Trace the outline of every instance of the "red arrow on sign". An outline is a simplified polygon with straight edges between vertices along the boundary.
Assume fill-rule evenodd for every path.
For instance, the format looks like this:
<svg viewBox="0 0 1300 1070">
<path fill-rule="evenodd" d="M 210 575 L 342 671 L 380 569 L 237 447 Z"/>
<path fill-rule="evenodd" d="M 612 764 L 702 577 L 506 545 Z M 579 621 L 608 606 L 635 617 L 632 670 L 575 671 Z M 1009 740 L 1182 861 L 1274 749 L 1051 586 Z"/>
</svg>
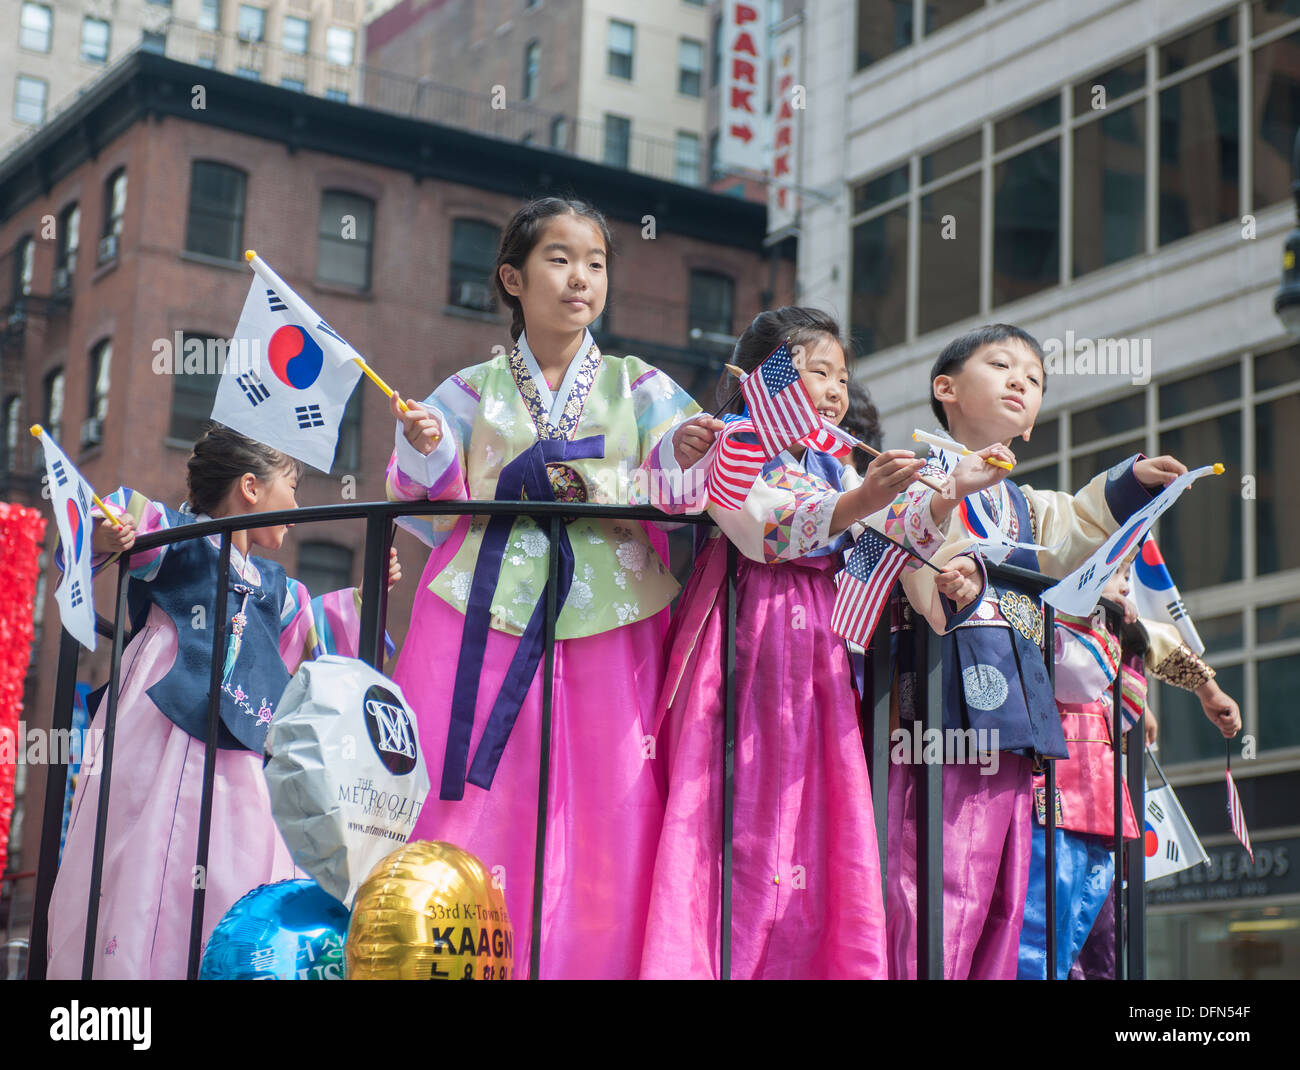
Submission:
<svg viewBox="0 0 1300 1070">
<path fill-rule="evenodd" d="M 730 136 L 738 139 L 747 144 L 753 137 L 751 129 L 748 125 L 733 125 L 729 129 Z"/>
</svg>

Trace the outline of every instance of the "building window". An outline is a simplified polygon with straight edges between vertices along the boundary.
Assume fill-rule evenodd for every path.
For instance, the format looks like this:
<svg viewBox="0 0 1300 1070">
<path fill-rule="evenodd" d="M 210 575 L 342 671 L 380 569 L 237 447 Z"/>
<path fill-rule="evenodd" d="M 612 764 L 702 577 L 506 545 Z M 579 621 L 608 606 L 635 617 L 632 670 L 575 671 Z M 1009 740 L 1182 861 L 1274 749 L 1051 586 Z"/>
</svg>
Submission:
<svg viewBox="0 0 1300 1070">
<path fill-rule="evenodd" d="M 62 368 L 56 368 L 47 374 L 43 381 L 43 427 L 57 440 L 61 438 L 60 430 L 62 421 L 64 398 L 64 374 Z"/>
<path fill-rule="evenodd" d="M 283 77 L 280 83 L 281 87 L 300 92 L 305 92 L 305 84 L 302 80 L 288 77 Z"/>
<path fill-rule="evenodd" d="M 122 231 L 127 195 L 127 176 L 125 168 L 120 168 L 111 174 L 105 184 L 104 223 L 103 233 L 105 237 L 119 237 Z M 116 257 L 116 244 L 110 257 L 101 256 L 101 262 Z"/>
<path fill-rule="evenodd" d="M 104 422 L 107 414 L 110 370 L 112 351 L 111 339 L 105 338 L 92 350 L 89 363 L 87 420 L 82 429 L 81 444 L 83 448 L 97 445 L 102 442 Z"/>
<path fill-rule="evenodd" d="M 1160 91 L 1158 99 L 1159 132 L 1158 189 L 1159 244 L 1165 244 L 1239 217 L 1239 164 L 1240 120 L 1238 63 L 1228 61 L 1200 75 Z"/>
<path fill-rule="evenodd" d="M 236 67 L 235 73 L 239 76 L 254 81 L 260 81 L 261 72 L 258 68 L 240 65 Z"/>
<path fill-rule="evenodd" d="M 524 56 L 524 71 L 522 96 L 524 100 L 534 100 L 537 94 L 540 59 L 540 42 L 532 41 L 526 46 Z"/>
<path fill-rule="evenodd" d="M 690 132 L 678 131 L 676 135 L 675 150 L 675 177 L 677 182 L 690 185 L 698 185 L 700 180 L 700 140 L 698 135 Z"/>
<path fill-rule="evenodd" d="M 468 219 L 454 220 L 452 227 L 452 252 L 450 268 L 450 302 L 452 306 L 487 312 L 495 309 L 496 305 L 493 282 L 500 231 L 495 225 L 484 221 Z"/>
<path fill-rule="evenodd" d="M 28 2 L 24 2 L 21 8 L 19 46 L 30 51 L 46 53 L 50 51 L 52 27 L 52 9 L 46 5 Z"/>
<path fill-rule="evenodd" d="M 686 96 L 699 98 L 702 94 L 702 84 L 703 44 L 697 40 L 682 38 L 679 42 L 678 92 Z"/>
<path fill-rule="evenodd" d="M 967 15 L 972 14 L 991 4 L 995 0 L 857 0 L 857 66 L 859 70 L 917 42 L 923 37 L 935 33 Z"/>
<path fill-rule="evenodd" d="M 156 32 L 144 30 L 141 37 L 141 50 L 158 54 L 166 54 L 166 34 L 162 32 Z"/>
<path fill-rule="evenodd" d="M 715 87 L 719 85 L 721 81 L 722 38 L 723 26 L 723 16 L 718 16 L 713 23 L 711 35 L 710 85 Z"/>
<path fill-rule="evenodd" d="M 309 46 L 310 28 L 310 20 L 292 16 L 285 16 L 282 37 L 282 47 L 285 52 L 302 55 L 307 54 Z"/>
<path fill-rule="evenodd" d="M 1300 126 L 1300 33 L 1294 33 L 1255 50 L 1252 57 L 1253 100 L 1257 109 L 1253 121 L 1253 203 L 1257 208 L 1287 200 L 1291 197 L 1292 168 L 1291 157 L 1295 133 Z M 1256 7 L 1256 30 L 1260 20 Z"/>
<path fill-rule="evenodd" d="M 627 80 L 633 79 L 633 62 L 635 43 L 635 28 L 632 24 L 616 20 L 610 20 L 608 30 L 608 44 L 607 73 L 611 76 Z"/>
<path fill-rule="evenodd" d="M 48 85 L 44 80 L 20 74 L 17 78 L 14 106 L 14 118 L 16 122 L 37 125 L 44 121 Z"/>
<path fill-rule="evenodd" d="M 300 546 L 295 577 L 314 595 L 321 595 L 355 586 L 352 579 L 353 553 L 351 549 L 332 543 L 318 541 L 304 542 Z"/>
<path fill-rule="evenodd" d="M 326 88 L 323 94 L 324 99 L 336 102 L 347 103 L 349 98 L 346 90 L 331 88 Z"/>
<path fill-rule="evenodd" d="M 31 235 L 22 237 L 17 244 L 14 259 L 14 270 L 12 290 L 12 297 L 15 302 L 31 294 L 34 272 L 34 257 L 35 241 Z"/>
<path fill-rule="evenodd" d="M 550 147 L 563 150 L 568 150 L 568 126 L 567 119 L 563 116 L 557 116 L 552 120 L 550 128 Z"/>
<path fill-rule="evenodd" d="M 211 161 L 193 161 L 185 247 L 186 251 L 238 262 L 242 256 L 242 228 L 244 216 L 246 181 L 245 173 L 233 167 Z"/>
<path fill-rule="evenodd" d="M 342 66 L 349 66 L 354 62 L 355 32 L 350 29 L 332 26 L 328 28 L 326 39 L 326 58 L 330 63 Z"/>
<path fill-rule="evenodd" d="M 109 56 L 110 36 L 110 23 L 105 20 L 87 16 L 83 18 L 81 37 L 81 59 L 86 62 L 101 64 L 106 62 Z"/>
<path fill-rule="evenodd" d="M 248 5 L 242 3 L 239 8 L 237 24 L 237 34 L 240 40 L 246 42 L 260 42 L 264 40 L 265 34 L 265 9 Z"/>
<path fill-rule="evenodd" d="M 191 443 L 197 440 L 211 422 L 211 411 L 222 376 L 220 368 L 224 366 L 227 340 L 201 334 L 185 333 L 182 339 L 181 350 L 173 354 L 174 362 L 180 367 L 188 353 L 200 369 L 172 375 L 173 388 L 168 437 L 179 442 Z M 194 354 L 201 355 L 201 360 L 196 360 Z"/>
<path fill-rule="evenodd" d="M 198 29 L 211 32 L 219 31 L 220 27 L 221 0 L 201 0 L 198 18 Z"/>
<path fill-rule="evenodd" d="M 375 202 L 367 197 L 345 191 L 327 190 L 322 194 L 317 275 L 318 281 L 343 285 L 362 290 L 370 288 Z"/>
<path fill-rule="evenodd" d="M 19 395 L 11 395 L 4 401 L 4 471 L 14 472 L 19 470 L 19 444 L 22 440 L 21 413 L 21 399 Z"/>
<path fill-rule="evenodd" d="M 732 336 L 734 295 L 734 284 L 732 278 L 713 272 L 692 270 L 689 279 L 689 330 L 728 337 Z"/>
<path fill-rule="evenodd" d="M 629 157 L 631 122 L 629 118 L 606 114 L 604 118 L 604 149 L 603 162 L 608 165 L 625 169 L 628 167 Z"/>
<path fill-rule="evenodd" d="M 79 245 L 80 213 L 79 204 L 73 203 L 65 208 L 60 214 L 58 222 L 54 284 L 54 291 L 65 292 L 70 289 L 75 273 Z"/>
</svg>

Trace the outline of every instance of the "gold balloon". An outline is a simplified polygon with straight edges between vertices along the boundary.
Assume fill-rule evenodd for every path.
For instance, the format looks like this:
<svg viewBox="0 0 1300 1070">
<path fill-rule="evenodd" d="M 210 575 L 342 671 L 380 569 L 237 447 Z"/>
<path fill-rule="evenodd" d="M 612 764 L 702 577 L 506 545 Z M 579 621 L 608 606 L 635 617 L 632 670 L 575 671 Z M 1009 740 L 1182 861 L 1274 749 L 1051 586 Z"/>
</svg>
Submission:
<svg viewBox="0 0 1300 1070">
<path fill-rule="evenodd" d="M 444 842 L 413 841 L 386 857 L 371 871 L 355 897 L 345 948 L 345 976 L 349 979 L 513 979 L 513 934 L 504 899 L 477 856 Z"/>
</svg>

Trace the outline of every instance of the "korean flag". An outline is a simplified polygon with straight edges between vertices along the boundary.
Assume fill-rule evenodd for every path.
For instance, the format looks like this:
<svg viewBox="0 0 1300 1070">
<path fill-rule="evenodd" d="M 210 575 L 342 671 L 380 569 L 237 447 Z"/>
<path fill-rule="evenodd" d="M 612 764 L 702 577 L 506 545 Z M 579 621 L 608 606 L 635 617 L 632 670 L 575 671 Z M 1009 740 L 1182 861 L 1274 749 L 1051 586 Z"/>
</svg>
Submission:
<svg viewBox="0 0 1300 1070">
<path fill-rule="evenodd" d="M 1146 505 L 1131 515 L 1086 562 L 1042 595 L 1043 600 L 1061 612 L 1077 616 L 1087 616 L 1092 613 L 1107 582 L 1120 567 L 1128 553 L 1134 548 L 1160 516 L 1177 501 L 1183 491 L 1198 479 L 1208 474 L 1222 472 L 1222 466 L 1209 465 L 1186 472 L 1170 483 Z"/>
<path fill-rule="evenodd" d="M 91 534 L 96 521 L 90 515 L 93 491 L 50 434 L 43 430 L 39 437 L 43 447 L 49 488 L 61 544 L 63 580 L 54 594 L 64 628 L 86 648 L 93 651 L 96 645 L 91 568 Z"/>
<path fill-rule="evenodd" d="M 258 257 L 249 256 L 256 274 L 228 350 L 224 371 L 213 406 L 212 419 L 328 473 L 333 464 L 339 430 L 346 404 L 362 372 L 354 361 L 360 355 Z"/>
<path fill-rule="evenodd" d="M 1169 784 L 1147 791 L 1143 843 L 1145 881 L 1152 881 L 1208 861 L 1208 856 Z"/>
</svg>

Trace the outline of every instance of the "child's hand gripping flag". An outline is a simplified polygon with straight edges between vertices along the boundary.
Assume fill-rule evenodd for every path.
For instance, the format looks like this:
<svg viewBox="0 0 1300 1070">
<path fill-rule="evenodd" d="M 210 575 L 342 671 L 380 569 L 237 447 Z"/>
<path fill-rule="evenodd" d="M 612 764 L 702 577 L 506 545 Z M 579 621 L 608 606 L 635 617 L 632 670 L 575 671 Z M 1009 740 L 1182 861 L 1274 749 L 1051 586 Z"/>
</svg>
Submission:
<svg viewBox="0 0 1300 1070">
<path fill-rule="evenodd" d="M 327 473 L 332 466 L 345 406 L 362 372 L 359 354 L 255 254 L 248 254 L 255 276 L 230 345 L 211 418 Z"/>
<path fill-rule="evenodd" d="M 37 426 L 31 430 L 42 442 L 49 489 L 63 553 L 64 578 L 55 593 L 63 627 L 87 649 L 93 651 L 96 643 L 91 566 L 91 537 L 95 522 L 90 512 L 92 503 L 97 500 L 91 487 L 52 437 Z"/>
<path fill-rule="evenodd" d="M 1170 483 L 1150 502 L 1137 511 L 1079 568 L 1043 593 L 1042 598 L 1059 611 L 1076 616 L 1089 616 L 1096 605 L 1106 584 L 1127 555 L 1161 515 L 1176 502 L 1183 491 L 1198 479 L 1208 474 L 1222 474 L 1223 465 L 1215 464 L 1201 467 L 1183 474 Z"/>
</svg>

